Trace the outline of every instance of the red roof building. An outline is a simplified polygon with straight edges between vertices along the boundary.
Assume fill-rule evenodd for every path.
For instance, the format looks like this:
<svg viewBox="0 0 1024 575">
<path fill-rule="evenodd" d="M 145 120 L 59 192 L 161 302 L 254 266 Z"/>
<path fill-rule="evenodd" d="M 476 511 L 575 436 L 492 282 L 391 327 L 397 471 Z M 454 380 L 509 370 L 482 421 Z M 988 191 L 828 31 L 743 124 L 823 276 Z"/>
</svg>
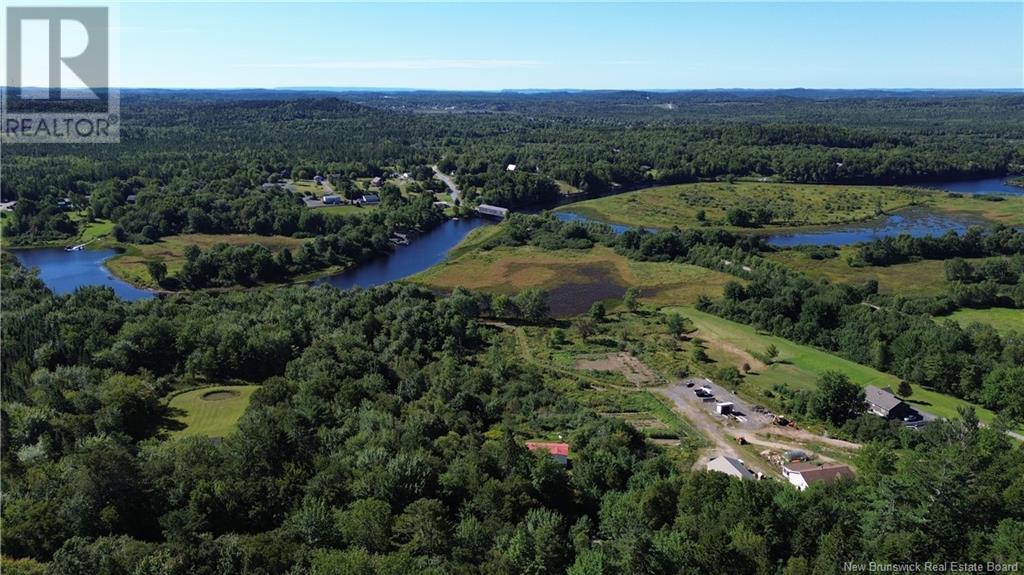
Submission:
<svg viewBox="0 0 1024 575">
<path fill-rule="evenodd" d="M 546 451 L 549 455 L 557 460 L 564 465 L 568 466 L 569 444 L 565 443 L 543 442 L 526 442 L 527 449 L 531 451 Z"/>
</svg>

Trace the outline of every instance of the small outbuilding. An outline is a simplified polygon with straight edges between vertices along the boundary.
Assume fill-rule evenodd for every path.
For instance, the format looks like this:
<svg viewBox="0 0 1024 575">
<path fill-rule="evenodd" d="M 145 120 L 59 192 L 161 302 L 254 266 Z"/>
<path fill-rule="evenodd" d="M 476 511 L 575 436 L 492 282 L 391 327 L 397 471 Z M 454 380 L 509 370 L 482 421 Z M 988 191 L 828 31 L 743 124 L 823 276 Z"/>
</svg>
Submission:
<svg viewBox="0 0 1024 575">
<path fill-rule="evenodd" d="M 506 168 L 506 171 L 512 172 L 516 170 L 517 166 L 516 164 L 508 164 Z"/>
<path fill-rule="evenodd" d="M 717 415 L 729 415 L 733 412 L 734 404 L 731 402 L 718 402 L 715 407 Z"/>
<path fill-rule="evenodd" d="M 848 466 L 839 464 L 817 464 L 804 462 L 787 463 L 782 466 L 783 474 L 789 482 L 802 492 L 814 483 L 830 484 L 842 478 L 854 478 L 854 473 Z"/>
<path fill-rule="evenodd" d="M 712 459 L 706 464 L 707 471 L 716 471 L 734 477 L 741 479 L 756 479 L 755 475 L 747 468 L 742 460 L 724 456 L 720 456 Z"/>
</svg>

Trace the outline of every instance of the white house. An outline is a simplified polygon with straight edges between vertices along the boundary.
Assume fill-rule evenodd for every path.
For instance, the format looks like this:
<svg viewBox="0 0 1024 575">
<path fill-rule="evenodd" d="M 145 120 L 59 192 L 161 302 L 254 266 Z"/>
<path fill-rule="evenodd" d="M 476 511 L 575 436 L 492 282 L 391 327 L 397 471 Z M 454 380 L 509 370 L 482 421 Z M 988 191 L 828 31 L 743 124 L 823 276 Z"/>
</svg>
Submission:
<svg viewBox="0 0 1024 575">
<path fill-rule="evenodd" d="M 754 474 L 747 468 L 742 460 L 723 456 L 711 459 L 706 465 L 707 471 L 716 471 L 734 477 L 742 479 L 755 479 Z"/>
<path fill-rule="evenodd" d="M 829 484 L 841 478 L 854 478 L 854 473 L 848 466 L 837 464 L 817 464 L 802 462 L 795 463 L 785 463 L 782 467 L 783 474 L 789 482 L 802 492 L 812 483 L 822 483 Z"/>
</svg>

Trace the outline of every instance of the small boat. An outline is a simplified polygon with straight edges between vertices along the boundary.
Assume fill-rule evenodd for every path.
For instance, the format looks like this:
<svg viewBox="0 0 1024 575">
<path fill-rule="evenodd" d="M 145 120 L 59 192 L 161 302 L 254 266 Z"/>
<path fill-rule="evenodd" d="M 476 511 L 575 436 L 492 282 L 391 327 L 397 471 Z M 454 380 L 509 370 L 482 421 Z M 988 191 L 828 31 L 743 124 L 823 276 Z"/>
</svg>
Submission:
<svg viewBox="0 0 1024 575">
<path fill-rule="evenodd" d="M 71 252 L 84 250 L 85 246 L 84 244 L 78 244 L 80 245 L 68 246 L 64 247 L 64 251 Z"/>
</svg>

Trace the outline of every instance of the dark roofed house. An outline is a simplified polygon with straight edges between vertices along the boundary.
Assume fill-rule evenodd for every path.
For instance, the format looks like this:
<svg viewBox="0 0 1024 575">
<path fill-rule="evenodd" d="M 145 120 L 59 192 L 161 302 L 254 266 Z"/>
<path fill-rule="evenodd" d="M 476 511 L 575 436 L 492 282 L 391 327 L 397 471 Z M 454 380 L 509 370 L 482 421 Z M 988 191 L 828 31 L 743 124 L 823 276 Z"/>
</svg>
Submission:
<svg viewBox="0 0 1024 575">
<path fill-rule="evenodd" d="M 865 389 L 865 396 L 868 406 L 869 412 L 875 415 L 889 419 L 901 419 L 911 414 L 914 410 L 907 404 L 894 395 L 891 391 L 868 385 Z"/>
<path fill-rule="evenodd" d="M 829 484 L 841 478 L 854 478 L 854 473 L 848 466 L 837 464 L 817 464 L 802 462 L 784 464 L 782 468 L 783 474 L 792 485 L 796 486 L 798 490 L 805 490 L 811 483 L 822 483 Z"/>
<path fill-rule="evenodd" d="M 553 458 L 558 461 L 564 466 L 568 466 L 569 444 L 565 443 L 541 442 L 526 442 L 527 449 L 531 451 L 545 451 Z"/>
</svg>

